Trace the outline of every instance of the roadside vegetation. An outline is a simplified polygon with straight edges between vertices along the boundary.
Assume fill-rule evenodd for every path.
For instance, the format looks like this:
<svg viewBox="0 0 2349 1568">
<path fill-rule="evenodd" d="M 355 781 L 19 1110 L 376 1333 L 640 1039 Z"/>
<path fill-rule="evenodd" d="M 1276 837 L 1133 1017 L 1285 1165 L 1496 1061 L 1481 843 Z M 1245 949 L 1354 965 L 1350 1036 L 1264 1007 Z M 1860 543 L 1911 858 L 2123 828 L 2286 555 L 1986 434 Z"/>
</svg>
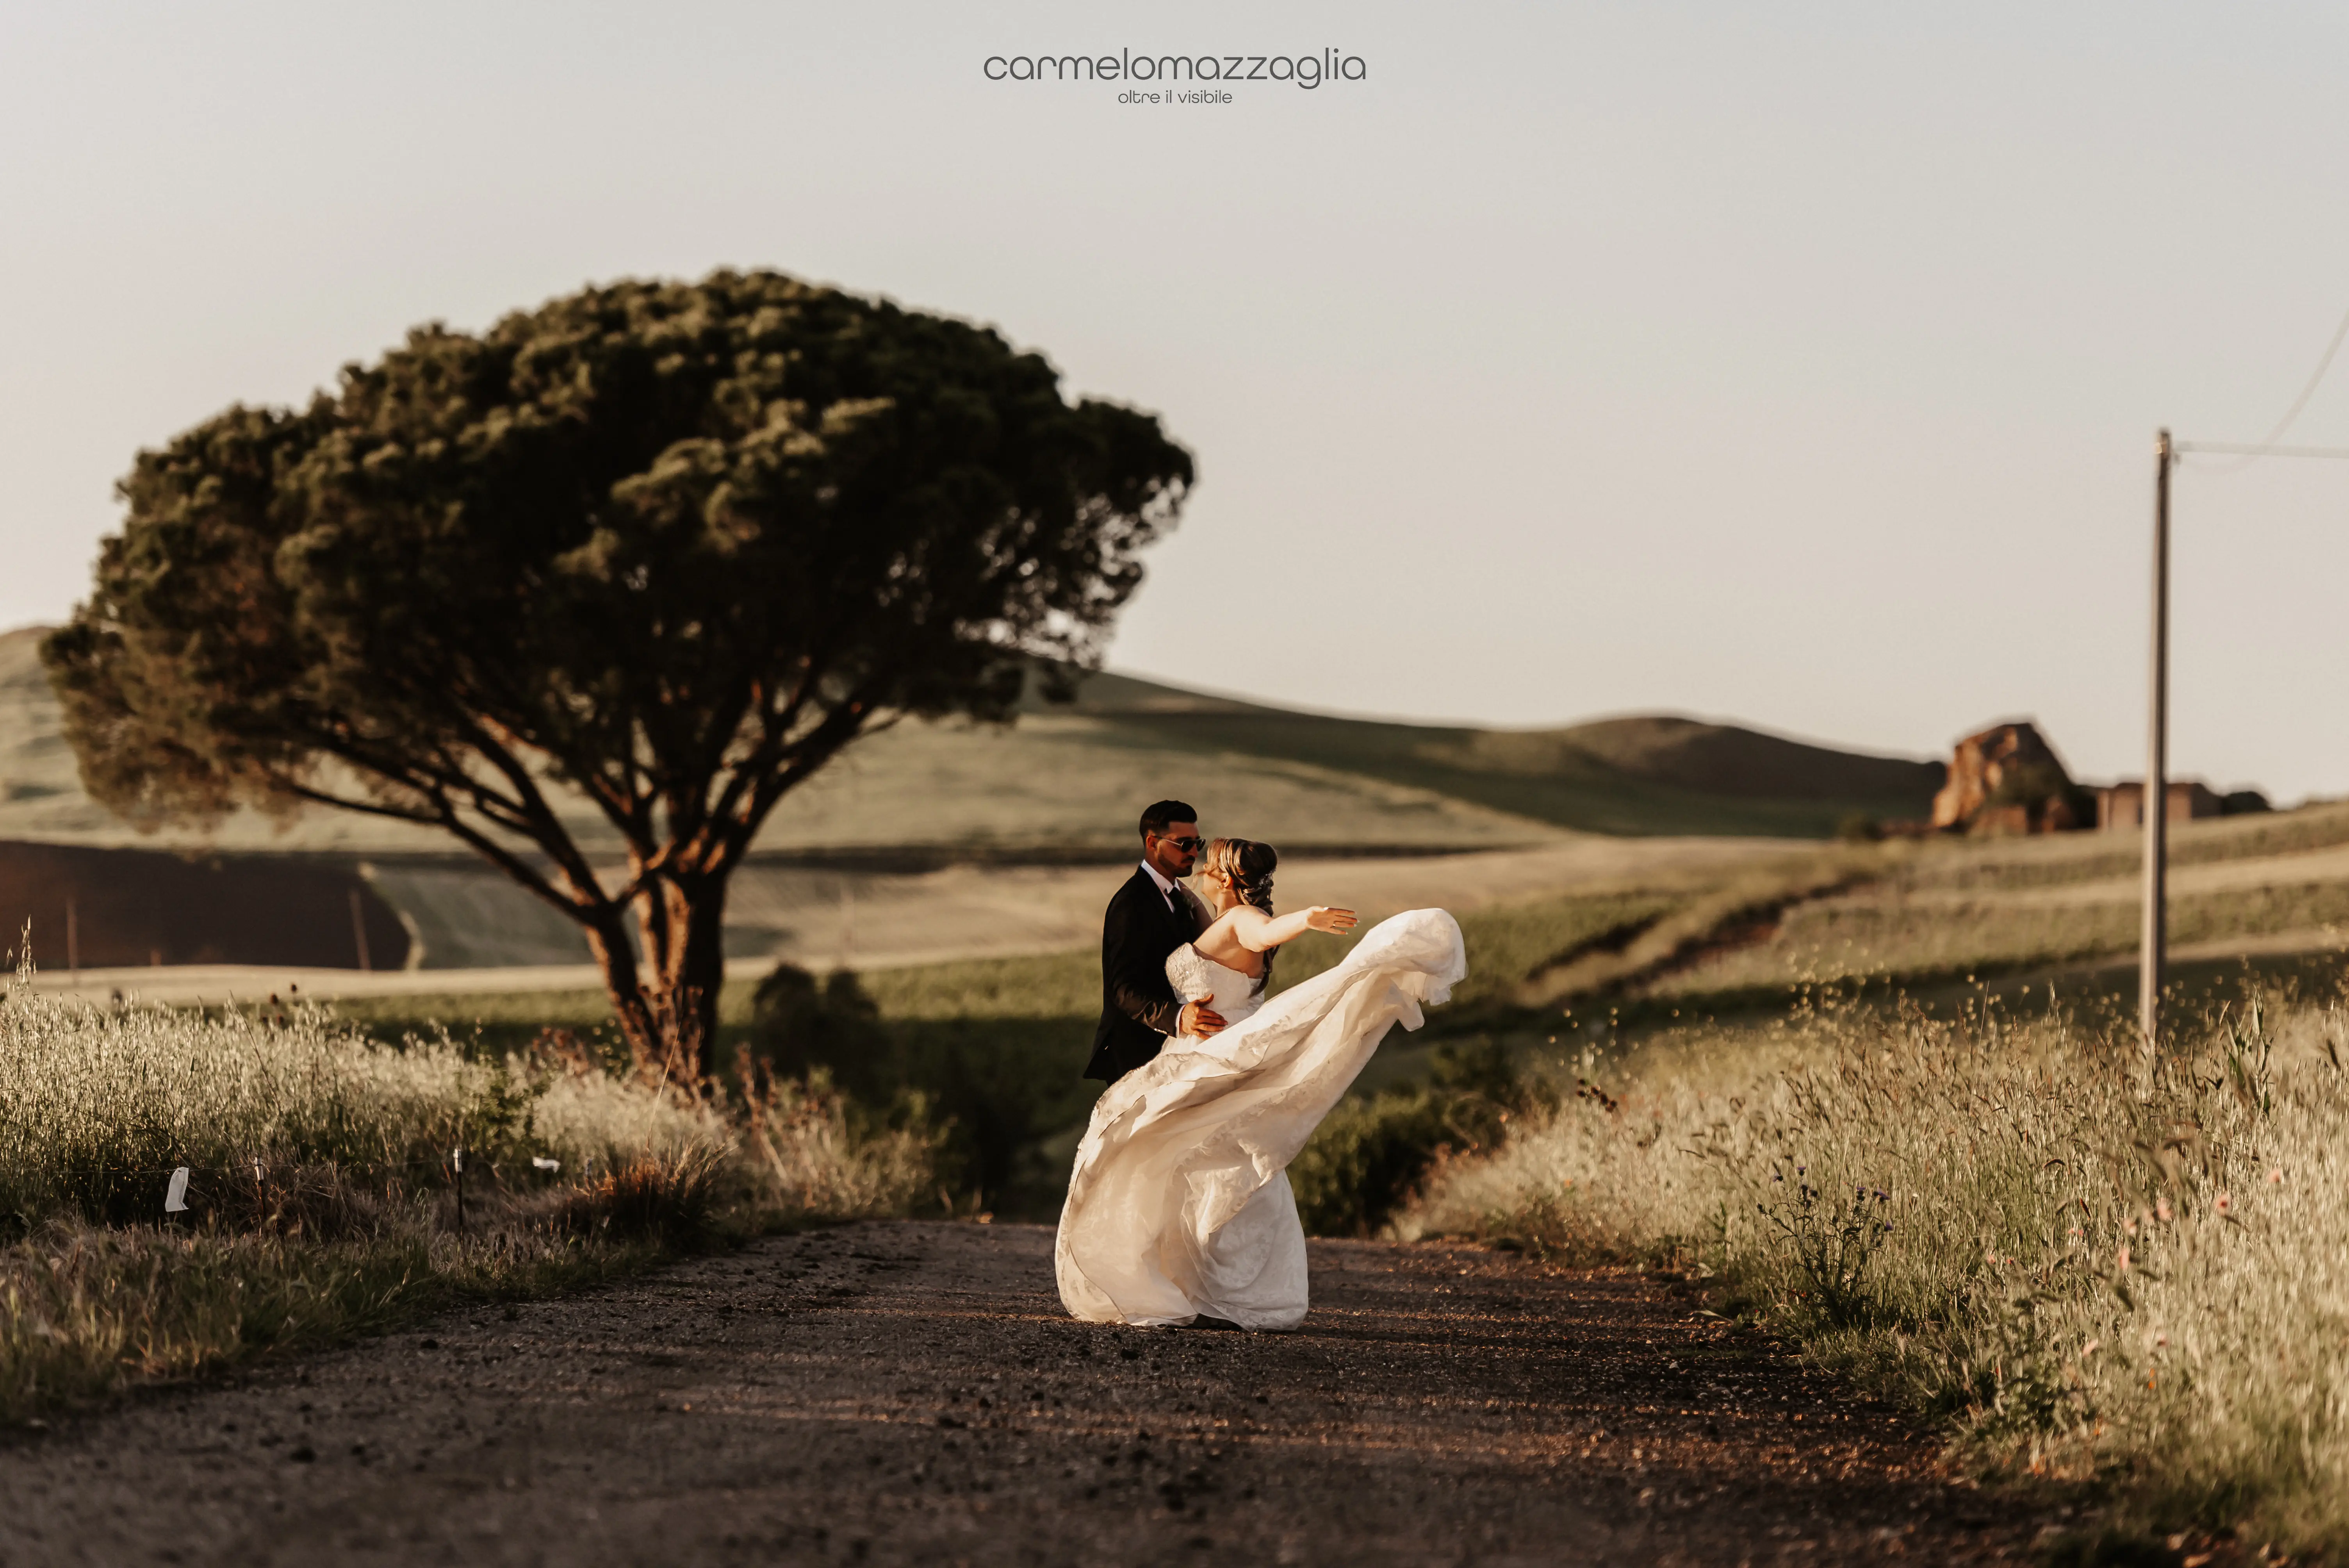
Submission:
<svg viewBox="0 0 2349 1568">
<path fill-rule="evenodd" d="M 1375 1230 L 1439 1161 L 1492 1149 L 1522 1117 L 1526 1088 L 1506 1087 L 1491 1064 L 1572 1084 L 1557 1055 L 1597 1035 L 1782 1013 L 1806 986 L 1830 980 L 1876 996 L 2094 963 L 2134 951 L 2136 916 L 2129 846 L 2085 832 L 2040 839 L 1820 845 L 1578 889 L 1464 914 L 1471 975 L 1422 1036 L 1392 1038 L 1293 1172 L 1309 1224 L 1333 1234 Z M 784 967 L 766 983 L 730 983 L 719 1006 L 721 1057 L 746 1045 L 784 1077 L 822 1068 L 873 1126 L 929 1129 L 936 1159 L 926 1209 L 1050 1221 L 1096 1087 L 1077 1078 L 1101 1003 L 1095 955 L 1083 951 L 817 975 Z M 2172 926 L 2181 945 L 2349 925 L 2349 865 L 2331 866 L 2326 852 L 2349 843 L 2349 808 L 2332 806 L 2189 825 L 2175 838 L 2181 880 Z M 471 1050 L 492 1056 L 521 1049 L 551 1025 L 624 1061 L 604 996 L 582 993 L 397 998 L 348 1002 L 338 1009 L 388 1041 L 445 1023 Z M 1282 990 L 1340 961 L 1345 944 L 1315 934 L 1283 949 L 1273 984 Z M 2193 891 L 2188 877 L 2237 877 L 2236 884 Z"/>
<path fill-rule="evenodd" d="M 2159 1055 L 2146 1054 L 2119 1008 L 2057 1001 L 2043 985 L 2011 1006 L 1984 992 L 1947 1016 L 1819 995 L 1768 1023 L 1667 1028 L 1628 1048 L 1587 1048 L 1568 1065 L 1591 1088 L 1526 1119 L 1500 1149 L 1443 1163 L 1394 1228 L 1402 1237 L 1467 1233 L 1573 1261 L 1642 1259 L 1712 1283 L 1715 1302 L 1798 1339 L 1817 1360 L 1944 1422 L 1964 1451 L 1992 1473 L 2095 1483 L 2118 1502 L 2118 1525 L 2224 1533 L 2325 1555 L 2349 1551 L 2349 1256 L 2339 1241 L 2349 1207 L 2349 1029 L 2337 978 L 2309 995 L 2261 987 L 2188 1012 Z"/>
<path fill-rule="evenodd" d="M 870 1125 L 831 1088 L 754 1071 L 699 1099 L 638 1070 L 612 1070 L 570 1036 L 551 1036 L 534 1051 L 491 1057 L 442 1035 L 388 1045 L 312 1006 L 205 1012 L 87 1006 L 39 996 L 23 974 L 0 1009 L 0 1419 L 16 1420 L 150 1380 L 180 1377 L 414 1318 L 455 1298 L 542 1294 L 755 1229 L 832 1216 L 902 1212 L 930 1185 L 923 1130 Z M 166 1212 L 181 1169 L 180 1210 Z"/>
</svg>

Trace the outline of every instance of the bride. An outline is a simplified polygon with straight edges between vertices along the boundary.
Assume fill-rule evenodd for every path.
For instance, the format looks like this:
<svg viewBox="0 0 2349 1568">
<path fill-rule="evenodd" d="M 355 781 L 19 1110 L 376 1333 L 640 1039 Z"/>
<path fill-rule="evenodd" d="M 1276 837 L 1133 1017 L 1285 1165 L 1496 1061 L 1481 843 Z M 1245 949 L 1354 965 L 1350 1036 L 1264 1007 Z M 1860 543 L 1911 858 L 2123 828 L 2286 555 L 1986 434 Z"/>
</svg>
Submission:
<svg viewBox="0 0 2349 1568">
<path fill-rule="evenodd" d="M 1149 1063 L 1117 1078 L 1097 1101 L 1075 1161 L 1056 1243 L 1057 1280 L 1066 1309 L 1081 1320 L 1170 1326 L 1208 1318 L 1250 1329 L 1294 1328 L 1309 1309 L 1304 1235 L 1285 1170 L 1395 1022 L 1413 1029 L 1466 973 L 1460 931 L 1444 910 L 1410 911 L 1373 927 L 1338 966 L 1265 1000 L 1275 949 L 1309 930 L 1342 934 L 1356 924 L 1353 912 L 1319 906 L 1274 917 L 1270 893 L 1277 856 L 1268 844 L 1220 838 L 1208 844 L 1201 866 L 1216 918 L 1195 939 L 1174 949 L 1164 966 L 1178 997 L 1204 1003 L 1228 1026 L 1214 1035 L 1173 1037 Z"/>
</svg>

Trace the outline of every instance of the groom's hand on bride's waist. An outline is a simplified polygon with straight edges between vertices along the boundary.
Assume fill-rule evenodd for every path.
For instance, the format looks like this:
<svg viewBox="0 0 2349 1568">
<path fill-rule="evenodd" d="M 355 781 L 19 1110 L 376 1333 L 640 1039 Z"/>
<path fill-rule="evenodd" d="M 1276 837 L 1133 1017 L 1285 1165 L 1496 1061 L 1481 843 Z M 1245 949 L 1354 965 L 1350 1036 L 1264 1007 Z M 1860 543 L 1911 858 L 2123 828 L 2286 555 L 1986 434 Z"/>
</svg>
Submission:
<svg viewBox="0 0 2349 1568">
<path fill-rule="evenodd" d="M 1178 1034 L 1185 1037 L 1201 1037 L 1213 1035 L 1226 1027 L 1226 1020 L 1202 1003 L 1191 1002 L 1184 1005 L 1178 1016 Z"/>
</svg>

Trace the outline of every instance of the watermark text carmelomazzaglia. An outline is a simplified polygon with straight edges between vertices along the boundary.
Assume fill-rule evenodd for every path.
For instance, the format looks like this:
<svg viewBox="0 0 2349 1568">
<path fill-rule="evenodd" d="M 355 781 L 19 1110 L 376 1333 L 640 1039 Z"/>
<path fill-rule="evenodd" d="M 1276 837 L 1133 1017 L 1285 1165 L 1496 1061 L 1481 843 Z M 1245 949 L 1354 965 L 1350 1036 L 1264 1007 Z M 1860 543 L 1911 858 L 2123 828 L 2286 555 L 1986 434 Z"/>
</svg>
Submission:
<svg viewBox="0 0 2349 1568">
<path fill-rule="evenodd" d="M 983 60 L 982 74 L 991 82 L 1124 83 L 1119 103 L 1232 103 L 1228 86 L 1242 83 L 1269 83 L 1310 90 L 1330 84 L 1366 81 L 1368 66 L 1363 57 L 1332 48 L 1310 55 L 1137 53 L 1124 48 L 1114 54 L 992 55 Z"/>
</svg>

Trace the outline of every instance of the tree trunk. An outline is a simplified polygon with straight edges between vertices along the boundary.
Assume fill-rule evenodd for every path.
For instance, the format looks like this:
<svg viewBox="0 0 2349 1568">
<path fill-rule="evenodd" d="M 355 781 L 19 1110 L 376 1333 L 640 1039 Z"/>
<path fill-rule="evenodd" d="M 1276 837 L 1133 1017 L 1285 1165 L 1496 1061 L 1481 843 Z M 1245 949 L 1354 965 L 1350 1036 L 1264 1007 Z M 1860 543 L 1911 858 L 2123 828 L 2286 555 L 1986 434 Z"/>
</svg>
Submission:
<svg viewBox="0 0 2349 1568">
<path fill-rule="evenodd" d="M 653 1003 L 647 994 L 626 917 L 615 911 L 608 918 L 588 923 L 585 929 L 591 952 L 605 976 L 608 995 L 623 1037 L 638 1066 L 665 1061 L 667 1053 Z"/>
<path fill-rule="evenodd" d="M 722 876 L 701 876 L 663 883 L 667 895 L 670 949 L 664 976 L 671 1033 L 669 1041 L 681 1072 L 689 1068 L 698 1083 L 715 1080 L 720 994 L 724 980 L 723 929 L 727 885 Z"/>
<path fill-rule="evenodd" d="M 640 1066 L 650 1065 L 662 1079 L 698 1092 L 716 1074 L 719 994 L 724 979 L 723 925 L 726 887 L 723 876 L 701 876 L 679 880 L 663 879 L 637 902 L 633 922 L 620 912 L 586 928 L 591 948 L 602 969 L 621 1033 Z"/>
</svg>

